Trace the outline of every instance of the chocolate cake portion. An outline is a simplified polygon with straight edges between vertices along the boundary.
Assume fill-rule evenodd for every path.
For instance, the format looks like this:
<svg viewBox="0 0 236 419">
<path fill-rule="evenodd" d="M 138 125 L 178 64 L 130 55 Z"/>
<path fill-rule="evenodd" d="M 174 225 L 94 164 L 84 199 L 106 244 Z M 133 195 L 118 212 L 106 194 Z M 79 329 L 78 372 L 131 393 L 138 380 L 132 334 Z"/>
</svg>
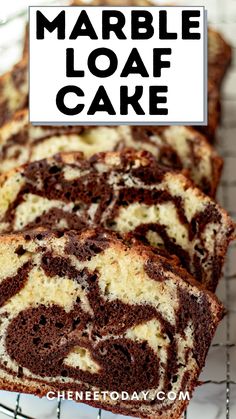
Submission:
<svg viewBox="0 0 236 419">
<path fill-rule="evenodd" d="M 0 325 L 0 387 L 7 390 L 27 392 L 43 396 L 49 391 L 96 392 L 100 397 L 96 400 L 86 401 L 92 405 L 119 413 L 145 418 L 179 419 L 188 402 L 178 397 L 180 393 L 188 391 L 190 396 L 198 382 L 198 377 L 204 364 L 207 352 L 216 328 L 223 314 L 223 308 L 214 295 L 204 289 L 182 268 L 143 245 L 129 244 L 112 233 L 101 229 L 85 231 L 81 234 L 72 231 L 58 234 L 43 230 L 0 236 L 0 286 L 1 290 Z M 121 400 L 122 390 L 131 396 L 134 392 L 138 393 L 139 400 Z M 167 395 L 171 390 L 176 393 L 176 400 L 168 400 Z M 117 392 L 120 397 L 117 401 L 108 396 L 110 392 Z M 161 390 L 166 396 L 164 400 L 157 400 L 157 395 Z M 104 399 L 101 392 L 108 392 Z"/>
<path fill-rule="evenodd" d="M 189 127 L 180 126 L 164 127 L 98 126 L 40 126 L 32 126 L 28 121 L 28 109 L 17 112 L 14 118 L 0 129 L 0 172 L 4 172 L 23 164 L 52 156 L 59 152 L 80 151 L 88 157 L 97 152 L 119 150 L 127 147 L 139 150 L 144 149 L 149 151 L 156 157 L 158 162 L 174 169 L 182 170 L 201 189 L 207 194 L 214 196 L 219 182 L 223 161 L 214 149 L 203 135 Z"/>
<path fill-rule="evenodd" d="M 14 66 L 11 71 L 8 72 L 1 76 L 0 77 L 0 126 L 7 121 L 13 116 L 16 111 L 21 109 L 28 105 L 28 58 L 26 57 Z"/>
<path fill-rule="evenodd" d="M 119 152 L 100 153 L 86 160 L 81 153 L 71 153 L 59 154 L 53 158 L 33 162 L 0 176 L 0 233 L 24 230 L 42 226 L 53 229 L 82 229 L 88 226 L 101 226 L 138 239 L 157 247 L 165 249 L 179 258 L 185 268 L 210 289 L 215 289 L 220 277 L 223 263 L 228 244 L 233 235 L 234 225 L 224 210 L 219 207 L 212 199 L 205 195 L 180 173 L 159 165 L 154 157 L 147 151 L 124 150 Z"/>
</svg>

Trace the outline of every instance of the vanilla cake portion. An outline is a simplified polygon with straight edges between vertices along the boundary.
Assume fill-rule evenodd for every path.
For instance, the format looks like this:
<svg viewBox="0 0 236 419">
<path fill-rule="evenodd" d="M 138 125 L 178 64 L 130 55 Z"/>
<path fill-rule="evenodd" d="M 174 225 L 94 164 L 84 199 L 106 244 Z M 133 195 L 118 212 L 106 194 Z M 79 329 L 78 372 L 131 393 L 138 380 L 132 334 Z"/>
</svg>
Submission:
<svg viewBox="0 0 236 419">
<path fill-rule="evenodd" d="M 17 110 L 24 108 L 28 103 L 28 60 L 26 56 L 25 58 L 14 66 L 11 71 L 8 72 L 1 76 L 0 77 L 0 126 L 11 118 Z"/>
<path fill-rule="evenodd" d="M 2 173 L 23 164 L 52 156 L 59 152 L 82 151 L 87 158 L 97 152 L 119 150 L 125 147 L 133 148 L 138 150 L 143 149 L 150 151 L 160 163 L 175 169 L 181 170 L 194 181 L 197 186 L 210 196 L 214 196 L 220 179 L 223 161 L 214 148 L 210 145 L 205 137 L 192 128 L 183 126 L 153 127 L 109 126 L 64 126 L 32 126 L 28 121 L 28 110 L 26 109 L 17 113 L 14 118 L 0 129 L 0 172 Z"/>
<path fill-rule="evenodd" d="M 124 235 L 134 236 L 157 247 L 163 248 L 180 258 L 185 268 L 210 289 L 215 289 L 220 276 L 225 254 L 234 229 L 233 223 L 225 212 L 212 199 L 205 195 L 180 173 L 159 165 L 154 157 L 147 151 L 124 150 L 119 152 L 100 153 L 86 160 L 81 153 L 65 153 L 54 157 L 27 164 L 0 177 L 0 232 L 20 231 L 42 226 L 52 229 L 79 229 L 95 225 L 114 230 Z"/>
<path fill-rule="evenodd" d="M 35 230 L 24 234 L 1 235 L 0 240 L 0 335 L 0 389 L 19 391 L 45 396 L 48 391 L 97 392 L 98 400 L 86 401 L 91 405 L 124 414 L 145 418 L 179 419 L 189 400 L 178 400 L 180 392 L 189 391 L 190 397 L 198 381 L 198 376 L 204 364 L 207 352 L 217 325 L 223 314 L 223 308 L 214 295 L 199 286 L 186 271 L 143 245 L 134 244 L 130 245 L 110 232 L 102 230 L 89 230 L 82 232 L 55 233 Z M 166 396 L 171 390 L 176 393 L 177 400 L 157 400 L 157 394 L 161 390 Z M 136 391 L 140 400 L 121 400 L 122 390 L 131 395 Z M 109 396 L 110 392 L 117 392 L 120 398 L 116 401 Z M 104 400 L 101 392 L 109 392 Z"/>
</svg>

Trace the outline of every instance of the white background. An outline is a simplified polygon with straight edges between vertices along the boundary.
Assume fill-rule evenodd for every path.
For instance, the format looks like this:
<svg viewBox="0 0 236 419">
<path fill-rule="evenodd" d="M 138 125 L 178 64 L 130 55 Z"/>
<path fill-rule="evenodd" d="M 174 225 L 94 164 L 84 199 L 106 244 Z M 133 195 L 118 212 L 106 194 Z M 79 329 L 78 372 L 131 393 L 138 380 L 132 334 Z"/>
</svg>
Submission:
<svg viewBox="0 0 236 419">
<path fill-rule="evenodd" d="M 200 8 L 200 28 L 192 31 L 201 31 L 201 40 L 181 40 L 182 9 L 178 7 L 167 8 L 168 24 L 168 30 L 178 33 L 178 40 L 158 40 L 159 14 L 159 8 L 145 8 L 154 14 L 153 26 L 156 30 L 155 35 L 149 40 L 131 40 L 130 16 L 132 7 L 116 8 L 126 14 L 126 24 L 124 31 L 128 40 L 119 40 L 113 35 L 111 40 L 101 40 L 102 8 L 86 8 L 98 36 L 99 40 L 92 40 L 88 37 L 79 38 L 73 41 L 68 39 L 79 14 L 80 8 L 66 8 L 66 40 L 57 40 L 57 31 L 50 33 L 45 29 L 45 40 L 36 40 L 36 7 L 30 7 L 30 13 L 30 118 L 31 122 L 56 123 L 113 123 L 171 123 L 175 122 L 184 123 L 204 123 L 204 67 L 203 63 L 204 51 L 204 10 Z M 102 46 L 109 48 L 116 52 L 118 59 L 118 68 L 114 75 L 107 78 L 98 78 L 92 75 L 87 68 L 87 58 L 91 51 Z M 120 87 L 123 83 L 128 85 L 130 94 L 134 93 L 134 86 L 143 85 L 144 91 L 140 103 L 145 112 L 145 116 L 138 116 L 130 105 L 127 116 L 119 116 L 120 102 Z M 77 85 L 84 91 L 85 97 L 80 99 L 74 94 L 67 94 L 66 105 L 73 108 L 78 102 L 85 103 L 85 108 L 81 113 L 75 116 L 67 116 L 60 112 L 57 108 L 55 99 L 58 91 L 65 85 Z M 167 105 L 160 103 L 159 107 L 168 107 L 168 115 L 154 116 L 149 116 L 149 89 L 151 85 L 168 85 Z M 104 85 L 116 112 L 116 116 L 111 116 L 104 112 L 98 112 L 92 116 L 87 116 L 87 111 L 93 99 L 99 85 Z M 133 74 L 124 79 L 119 76 L 133 47 L 137 48 L 148 71 L 150 78 L 144 78 L 139 75 Z M 153 57 L 153 48 L 172 48 L 172 55 L 163 56 L 163 60 L 171 60 L 171 67 L 162 70 L 162 77 L 154 78 L 152 74 Z M 66 78 L 66 51 L 69 47 L 75 49 L 75 68 L 85 70 L 85 78 Z M 49 20 L 53 20 L 62 9 L 55 7 L 45 7 L 40 9 Z"/>
</svg>

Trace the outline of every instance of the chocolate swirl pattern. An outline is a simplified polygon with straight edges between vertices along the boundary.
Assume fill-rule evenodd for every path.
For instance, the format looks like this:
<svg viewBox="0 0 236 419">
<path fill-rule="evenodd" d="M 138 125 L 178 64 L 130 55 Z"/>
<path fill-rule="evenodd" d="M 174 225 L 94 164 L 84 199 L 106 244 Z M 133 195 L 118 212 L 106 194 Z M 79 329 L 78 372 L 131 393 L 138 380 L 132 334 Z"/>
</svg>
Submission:
<svg viewBox="0 0 236 419">
<path fill-rule="evenodd" d="M 207 139 L 198 132 L 189 127 L 180 126 L 164 127 L 132 127 L 128 126 L 106 127 L 70 126 L 66 127 L 58 126 L 51 127 L 47 126 L 36 127 L 29 124 L 29 117 L 27 109 L 17 113 L 14 118 L 0 129 L 0 172 L 5 172 L 22 164 L 50 157 L 59 152 L 68 152 L 75 151 L 83 152 L 85 156 L 89 157 L 98 152 L 119 150 L 128 147 L 138 150 L 147 150 L 155 156 L 158 162 L 174 169 L 182 170 L 201 189 L 207 194 L 214 197 L 220 177 L 222 166 L 222 160 L 212 146 L 208 143 Z"/>
<path fill-rule="evenodd" d="M 0 258 L 1 276 L 0 280 L 1 300 L 0 382 L 3 388 L 19 391 L 24 385 L 24 392 L 34 392 L 38 387 L 38 394 L 44 395 L 48 389 L 56 390 L 95 391 L 139 392 L 140 401 L 122 401 L 118 404 L 111 400 L 91 401 L 92 404 L 126 414 L 149 418 L 162 414 L 163 418 L 179 417 L 188 402 L 168 400 L 157 401 L 155 397 L 158 391 L 168 392 L 193 391 L 200 371 L 203 366 L 208 348 L 223 312 L 222 307 L 214 295 L 202 289 L 190 275 L 172 261 L 155 253 L 148 247 L 134 243 L 130 245 L 113 234 L 103 230 L 87 231 L 81 234 L 74 232 L 55 234 L 43 230 L 0 237 Z M 144 399 L 141 391 L 148 391 L 148 400 Z"/>
<path fill-rule="evenodd" d="M 155 158 L 149 153 L 125 150 L 120 152 L 102 153 L 85 160 L 80 153 L 62 154 L 54 158 L 31 163 L 2 176 L 0 180 L 0 232 L 7 232 L 25 230 L 41 226 L 56 229 L 79 229 L 95 225 L 114 230 L 124 235 L 134 236 L 156 247 L 161 248 L 178 257 L 185 268 L 210 289 L 214 290 L 220 277 L 223 263 L 228 244 L 233 235 L 234 225 L 223 209 L 191 184 L 183 175 L 158 165 Z"/>
</svg>

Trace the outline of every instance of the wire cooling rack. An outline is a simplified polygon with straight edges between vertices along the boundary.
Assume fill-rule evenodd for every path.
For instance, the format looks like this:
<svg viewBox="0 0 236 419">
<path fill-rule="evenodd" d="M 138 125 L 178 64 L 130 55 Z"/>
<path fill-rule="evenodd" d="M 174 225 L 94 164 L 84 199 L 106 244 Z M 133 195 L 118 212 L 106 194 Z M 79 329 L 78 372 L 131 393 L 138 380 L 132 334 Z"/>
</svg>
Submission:
<svg viewBox="0 0 236 419">
<path fill-rule="evenodd" d="M 204 372 L 201 377 L 203 384 L 200 388 L 200 394 L 195 395 L 184 415 L 185 419 L 227 419 L 236 418 L 236 292 L 236 246 L 234 242 L 230 247 L 226 261 L 224 275 L 219 286 L 218 294 L 227 309 L 227 314 L 218 331 L 211 347 Z M 224 172 L 221 183 L 219 187 L 218 200 L 228 211 L 232 218 L 236 220 L 236 61 L 236 0 L 210 0 L 204 2 L 209 14 L 211 23 L 227 37 L 233 46 L 234 57 L 232 66 L 223 89 L 222 100 L 223 113 L 222 122 L 218 136 L 217 147 L 225 161 Z M 48 418 L 61 419 L 94 419 L 117 418 L 119 417 L 97 409 L 89 408 L 84 412 L 82 405 L 76 405 L 76 410 L 70 411 L 70 406 L 75 403 L 60 401 L 53 405 L 53 412 L 49 413 L 45 411 L 39 413 L 35 407 L 28 413 L 27 405 L 22 394 L 15 395 L 15 401 L 11 398 L 8 404 L 7 392 L 0 392 L 4 395 L 0 399 L 0 419 L 8 418 L 21 419 L 44 419 Z M 4 71 L 20 57 L 20 47 L 24 30 L 24 24 L 27 12 L 25 8 L 5 16 L 0 7 L 0 31 L 1 35 L 0 50 L 1 59 L 0 66 L 0 73 Z M 18 23 L 18 37 L 10 44 L 6 34 L 12 32 L 9 25 Z M 181 4 L 199 5 L 199 0 L 192 0 L 188 1 L 182 0 Z M 59 1 L 40 1 L 40 4 L 66 4 Z M 31 406 L 36 406 L 37 399 L 30 399 Z M 217 354 L 215 363 L 211 363 L 213 354 Z M 53 402 L 40 401 L 49 405 Z M 65 414 L 65 406 L 69 413 Z M 33 1 L 28 1 L 28 4 L 33 4 Z"/>
</svg>

